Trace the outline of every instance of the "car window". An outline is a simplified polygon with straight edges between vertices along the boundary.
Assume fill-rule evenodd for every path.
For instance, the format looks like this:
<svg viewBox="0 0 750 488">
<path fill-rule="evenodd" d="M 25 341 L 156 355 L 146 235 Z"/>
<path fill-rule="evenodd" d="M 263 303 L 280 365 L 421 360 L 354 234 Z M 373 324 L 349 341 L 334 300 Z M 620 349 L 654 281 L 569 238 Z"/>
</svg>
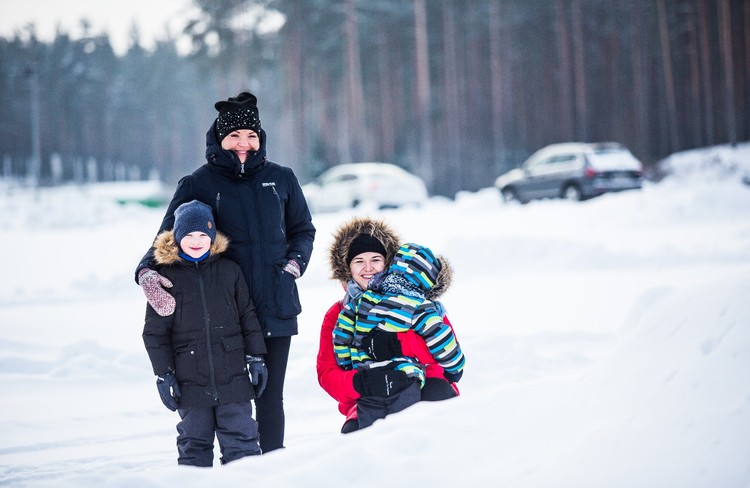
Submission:
<svg viewBox="0 0 750 488">
<path fill-rule="evenodd" d="M 325 185 L 333 184 L 351 181 L 356 180 L 358 176 L 351 174 L 339 174 L 341 175 L 336 175 L 332 177 L 328 178 L 321 183 Z"/>
<path fill-rule="evenodd" d="M 587 159 L 590 165 L 596 169 L 601 171 L 624 170 L 632 170 L 637 171 L 641 170 L 641 163 L 629 150 L 608 150 L 606 151 L 598 151 L 592 154 L 587 155 Z"/>
<path fill-rule="evenodd" d="M 573 154 L 564 154 L 562 155 L 555 156 L 551 158 L 550 157 L 549 164 L 559 164 L 571 162 L 575 160 L 577 155 Z"/>
<path fill-rule="evenodd" d="M 541 158 L 543 159 L 532 160 L 534 161 L 529 161 L 527 165 L 525 165 L 527 169 L 541 168 L 546 166 L 546 165 L 550 164 L 551 160 L 551 158 Z"/>
</svg>

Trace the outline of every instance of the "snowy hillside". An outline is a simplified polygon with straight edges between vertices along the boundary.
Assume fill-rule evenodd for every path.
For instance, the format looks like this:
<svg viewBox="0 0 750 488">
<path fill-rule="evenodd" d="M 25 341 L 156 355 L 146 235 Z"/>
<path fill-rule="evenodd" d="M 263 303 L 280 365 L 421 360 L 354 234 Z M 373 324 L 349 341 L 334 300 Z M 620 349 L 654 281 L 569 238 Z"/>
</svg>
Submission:
<svg viewBox="0 0 750 488">
<path fill-rule="evenodd" d="M 176 415 L 161 405 L 141 338 L 145 300 L 133 277 L 134 266 L 148 248 L 164 210 L 114 203 L 111 190 L 50 189 L 32 193 L 0 183 L 0 210 L 6 230 L 0 276 L 0 430 L 0 486 L 154 487 L 227 486 L 435 486 L 584 487 L 750 487 L 750 186 L 740 184 L 738 168 L 750 166 L 750 144 L 706 164 L 705 152 L 677 155 L 670 160 L 672 175 L 639 191 L 608 195 L 581 203 L 542 201 L 522 206 L 503 204 L 494 188 L 458 195 L 454 202 L 434 197 L 425 208 L 381 212 L 406 240 L 428 245 L 449 258 L 457 274 L 444 302 L 468 359 L 459 399 L 415 406 L 348 437 L 338 433 L 343 420 L 334 403 L 317 384 L 315 365 L 319 329 L 324 312 L 342 294 L 339 286 L 327 278 L 326 253 L 332 230 L 354 212 L 314 215 L 318 233 L 312 263 L 299 283 L 303 305 L 299 335 L 293 339 L 285 397 L 287 417 L 286 449 L 209 470 L 176 467 Z"/>
</svg>

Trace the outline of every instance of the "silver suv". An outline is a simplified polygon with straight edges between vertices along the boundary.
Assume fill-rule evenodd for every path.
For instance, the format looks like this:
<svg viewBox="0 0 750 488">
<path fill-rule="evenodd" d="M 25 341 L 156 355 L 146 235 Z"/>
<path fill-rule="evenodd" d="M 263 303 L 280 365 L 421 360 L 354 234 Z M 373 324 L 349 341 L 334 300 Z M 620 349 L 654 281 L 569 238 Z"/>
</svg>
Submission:
<svg viewBox="0 0 750 488">
<path fill-rule="evenodd" d="M 517 201 L 525 203 L 533 199 L 548 198 L 564 198 L 576 201 L 583 200 L 608 192 L 642 188 L 643 165 L 623 144 L 608 142 L 603 143 L 564 143 L 549 145 L 532 154 L 521 166 L 498 177 L 495 183 L 505 201 Z"/>
</svg>

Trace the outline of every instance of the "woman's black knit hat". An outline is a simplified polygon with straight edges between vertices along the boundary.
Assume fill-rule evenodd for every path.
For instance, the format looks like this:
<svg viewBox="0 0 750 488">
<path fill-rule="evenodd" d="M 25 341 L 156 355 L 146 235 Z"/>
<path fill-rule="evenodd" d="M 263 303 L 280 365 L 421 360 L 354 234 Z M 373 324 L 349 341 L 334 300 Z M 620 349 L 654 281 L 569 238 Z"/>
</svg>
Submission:
<svg viewBox="0 0 750 488">
<path fill-rule="evenodd" d="M 224 101 L 219 101 L 215 103 L 215 108 L 219 113 L 216 123 L 216 128 L 218 139 L 220 143 L 229 133 L 239 129 L 248 129 L 253 131 L 260 135 L 261 125 L 257 103 L 257 99 L 251 92 L 241 92 L 235 97 L 231 97 Z"/>
<path fill-rule="evenodd" d="M 361 233 L 353 239 L 349 247 L 346 258 L 346 263 L 348 266 L 357 255 L 367 252 L 374 252 L 383 255 L 385 258 L 387 254 L 385 247 L 382 242 L 370 234 L 365 233 Z"/>
</svg>

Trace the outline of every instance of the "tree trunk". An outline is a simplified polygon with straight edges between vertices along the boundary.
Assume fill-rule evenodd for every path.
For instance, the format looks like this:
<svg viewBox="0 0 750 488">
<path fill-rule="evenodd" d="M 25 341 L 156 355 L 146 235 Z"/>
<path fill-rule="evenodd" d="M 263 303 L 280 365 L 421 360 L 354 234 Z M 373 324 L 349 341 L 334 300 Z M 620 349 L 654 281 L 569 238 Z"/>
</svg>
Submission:
<svg viewBox="0 0 750 488">
<path fill-rule="evenodd" d="M 661 44 L 662 58 L 662 68 L 664 76 L 666 100 L 667 104 L 667 121 L 670 145 L 667 150 L 671 152 L 676 150 L 680 147 L 677 129 L 677 115 L 675 93 L 669 36 L 665 0 L 657 0 L 657 11 Z"/>
<path fill-rule="evenodd" d="M 385 22 L 380 22 L 378 28 L 378 51 L 377 56 L 378 68 L 378 84 L 382 103 L 378 103 L 380 111 L 380 134 L 378 148 L 379 153 L 378 159 L 391 163 L 396 151 L 395 134 L 396 123 L 395 108 L 400 106 L 395 103 L 391 81 L 393 64 L 390 55 L 392 46 L 389 40 L 388 30 Z"/>
<path fill-rule="evenodd" d="M 689 66 L 690 80 L 690 111 L 687 118 L 686 123 L 690 128 L 691 140 L 689 146 L 698 147 L 704 145 L 702 138 L 702 132 L 700 128 L 701 113 L 700 94 L 700 65 L 698 53 L 698 23 L 696 17 L 696 12 L 691 12 L 690 19 L 688 23 L 688 34 L 687 57 Z"/>
<path fill-rule="evenodd" d="M 648 133 L 647 105 L 646 74 L 644 67 L 644 60 L 643 43 L 641 42 L 643 18 L 641 8 L 641 2 L 635 0 L 631 5 L 632 29 L 632 61 L 633 83 L 633 98 L 632 103 L 634 112 L 633 117 L 635 140 L 636 141 L 634 150 L 642 153 L 646 152 Z"/>
<path fill-rule="evenodd" d="M 744 73 L 744 78 L 743 83 L 739 84 L 742 91 L 739 97 L 742 101 L 744 105 L 740 110 L 739 114 L 744 114 L 744 122 L 740 121 L 740 127 L 744 129 L 740 135 L 740 140 L 747 140 L 750 136 L 750 0 L 745 0 L 743 5 L 744 9 L 744 59 L 743 63 L 745 68 Z"/>
<path fill-rule="evenodd" d="M 357 21 L 355 0 L 346 0 L 345 40 L 346 60 L 346 82 L 348 131 L 348 161 L 362 161 L 365 157 L 367 145 L 366 143 L 367 137 L 364 120 L 364 98 L 362 82 Z"/>
<path fill-rule="evenodd" d="M 443 5 L 443 84 L 443 98 L 441 102 L 443 113 L 443 133 L 445 137 L 449 137 L 452 142 L 444 146 L 443 157 L 443 165 L 446 171 L 441 171 L 435 167 L 436 181 L 444 181 L 444 187 L 434 189 L 438 192 L 452 194 L 460 188 L 460 179 L 459 148 L 464 136 L 459 116 L 463 112 L 459 104 L 459 93 L 458 78 L 460 70 L 457 49 L 457 33 L 454 14 L 451 1 Z"/>
<path fill-rule="evenodd" d="M 419 130 L 419 173 L 426 183 L 428 190 L 432 192 L 434 185 L 432 153 L 432 134 L 430 113 L 431 87 L 429 72 L 429 55 L 427 41 L 427 25 L 425 0 L 414 0 L 416 64 L 416 92 Z"/>
<path fill-rule="evenodd" d="M 555 21 L 557 28 L 557 48 L 559 60 L 559 110 L 560 116 L 559 120 L 560 126 L 558 129 L 560 136 L 563 140 L 570 140 L 573 136 L 573 120 L 571 76 L 570 43 L 570 31 L 566 13 L 566 6 L 568 2 L 564 0 L 555 0 L 554 9 L 555 17 Z"/>
<path fill-rule="evenodd" d="M 699 48 L 702 77 L 701 77 L 703 93 L 703 117 L 704 143 L 709 146 L 715 143 L 715 138 L 714 117 L 712 71 L 710 50 L 709 33 L 708 10 L 707 3 L 711 0 L 698 0 L 699 36 Z"/>
<path fill-rule="evenodd" d="M 491 125 L 492 131 L 491 138 L 495 172 L 500 173 L 504 168 L 505 150 L 504 126 L 503 122 L 504 107 L 503 88 L 504 68 L 503 51 L 501 19 L 502 17 L 501 2 L 491 1 L 489 5 L 490 76 L 491 116 Z"/>
<path fill-rule="evenodd" d="M 580 141 L 588 141 L 588 119 L 586 99 L 584 52 L 583 31 L 583 22 L 581 10 L 581 0 L 572 0 L 573 53 L 575 62 L 575 69 L 574 73 L 576 93 L 577 136 Z"/>
<path fill-rule="evenodd" d="M 299 161 L 302 155 L 308 152 L 307 143 L 306 125 L 304 121 L 304 109 L 305 105 L 303 95 L 305 89 L 303 85 L 305 81 L 302 75 L 303 68 L 302 41 L 302 30 L 296 30 L 290 33 L 290 39 L 285 45 L 286 54 L 281 61 L 285 66 L 287 75 L 286 94 L 283 98 L 282 103 L 283 110 L 280 125 L 282 133 L 279 135 L 285 140 L 296 141 L 296 144 L 283 144 L 282 161 Z"/>
<path fill-rule="evenodd" d="M 734 88 L 734 74 L 733 57 L 731 37 L 732 35 L 729 0 L 719 0 L 719 22 L 720 46 L 720 56 L 722 61 L 724 84 L 724 94 L 727 118 L 726 120 L 728 140 L 733 147 L 737 142 L 735 95 Z"/>
</svg>

